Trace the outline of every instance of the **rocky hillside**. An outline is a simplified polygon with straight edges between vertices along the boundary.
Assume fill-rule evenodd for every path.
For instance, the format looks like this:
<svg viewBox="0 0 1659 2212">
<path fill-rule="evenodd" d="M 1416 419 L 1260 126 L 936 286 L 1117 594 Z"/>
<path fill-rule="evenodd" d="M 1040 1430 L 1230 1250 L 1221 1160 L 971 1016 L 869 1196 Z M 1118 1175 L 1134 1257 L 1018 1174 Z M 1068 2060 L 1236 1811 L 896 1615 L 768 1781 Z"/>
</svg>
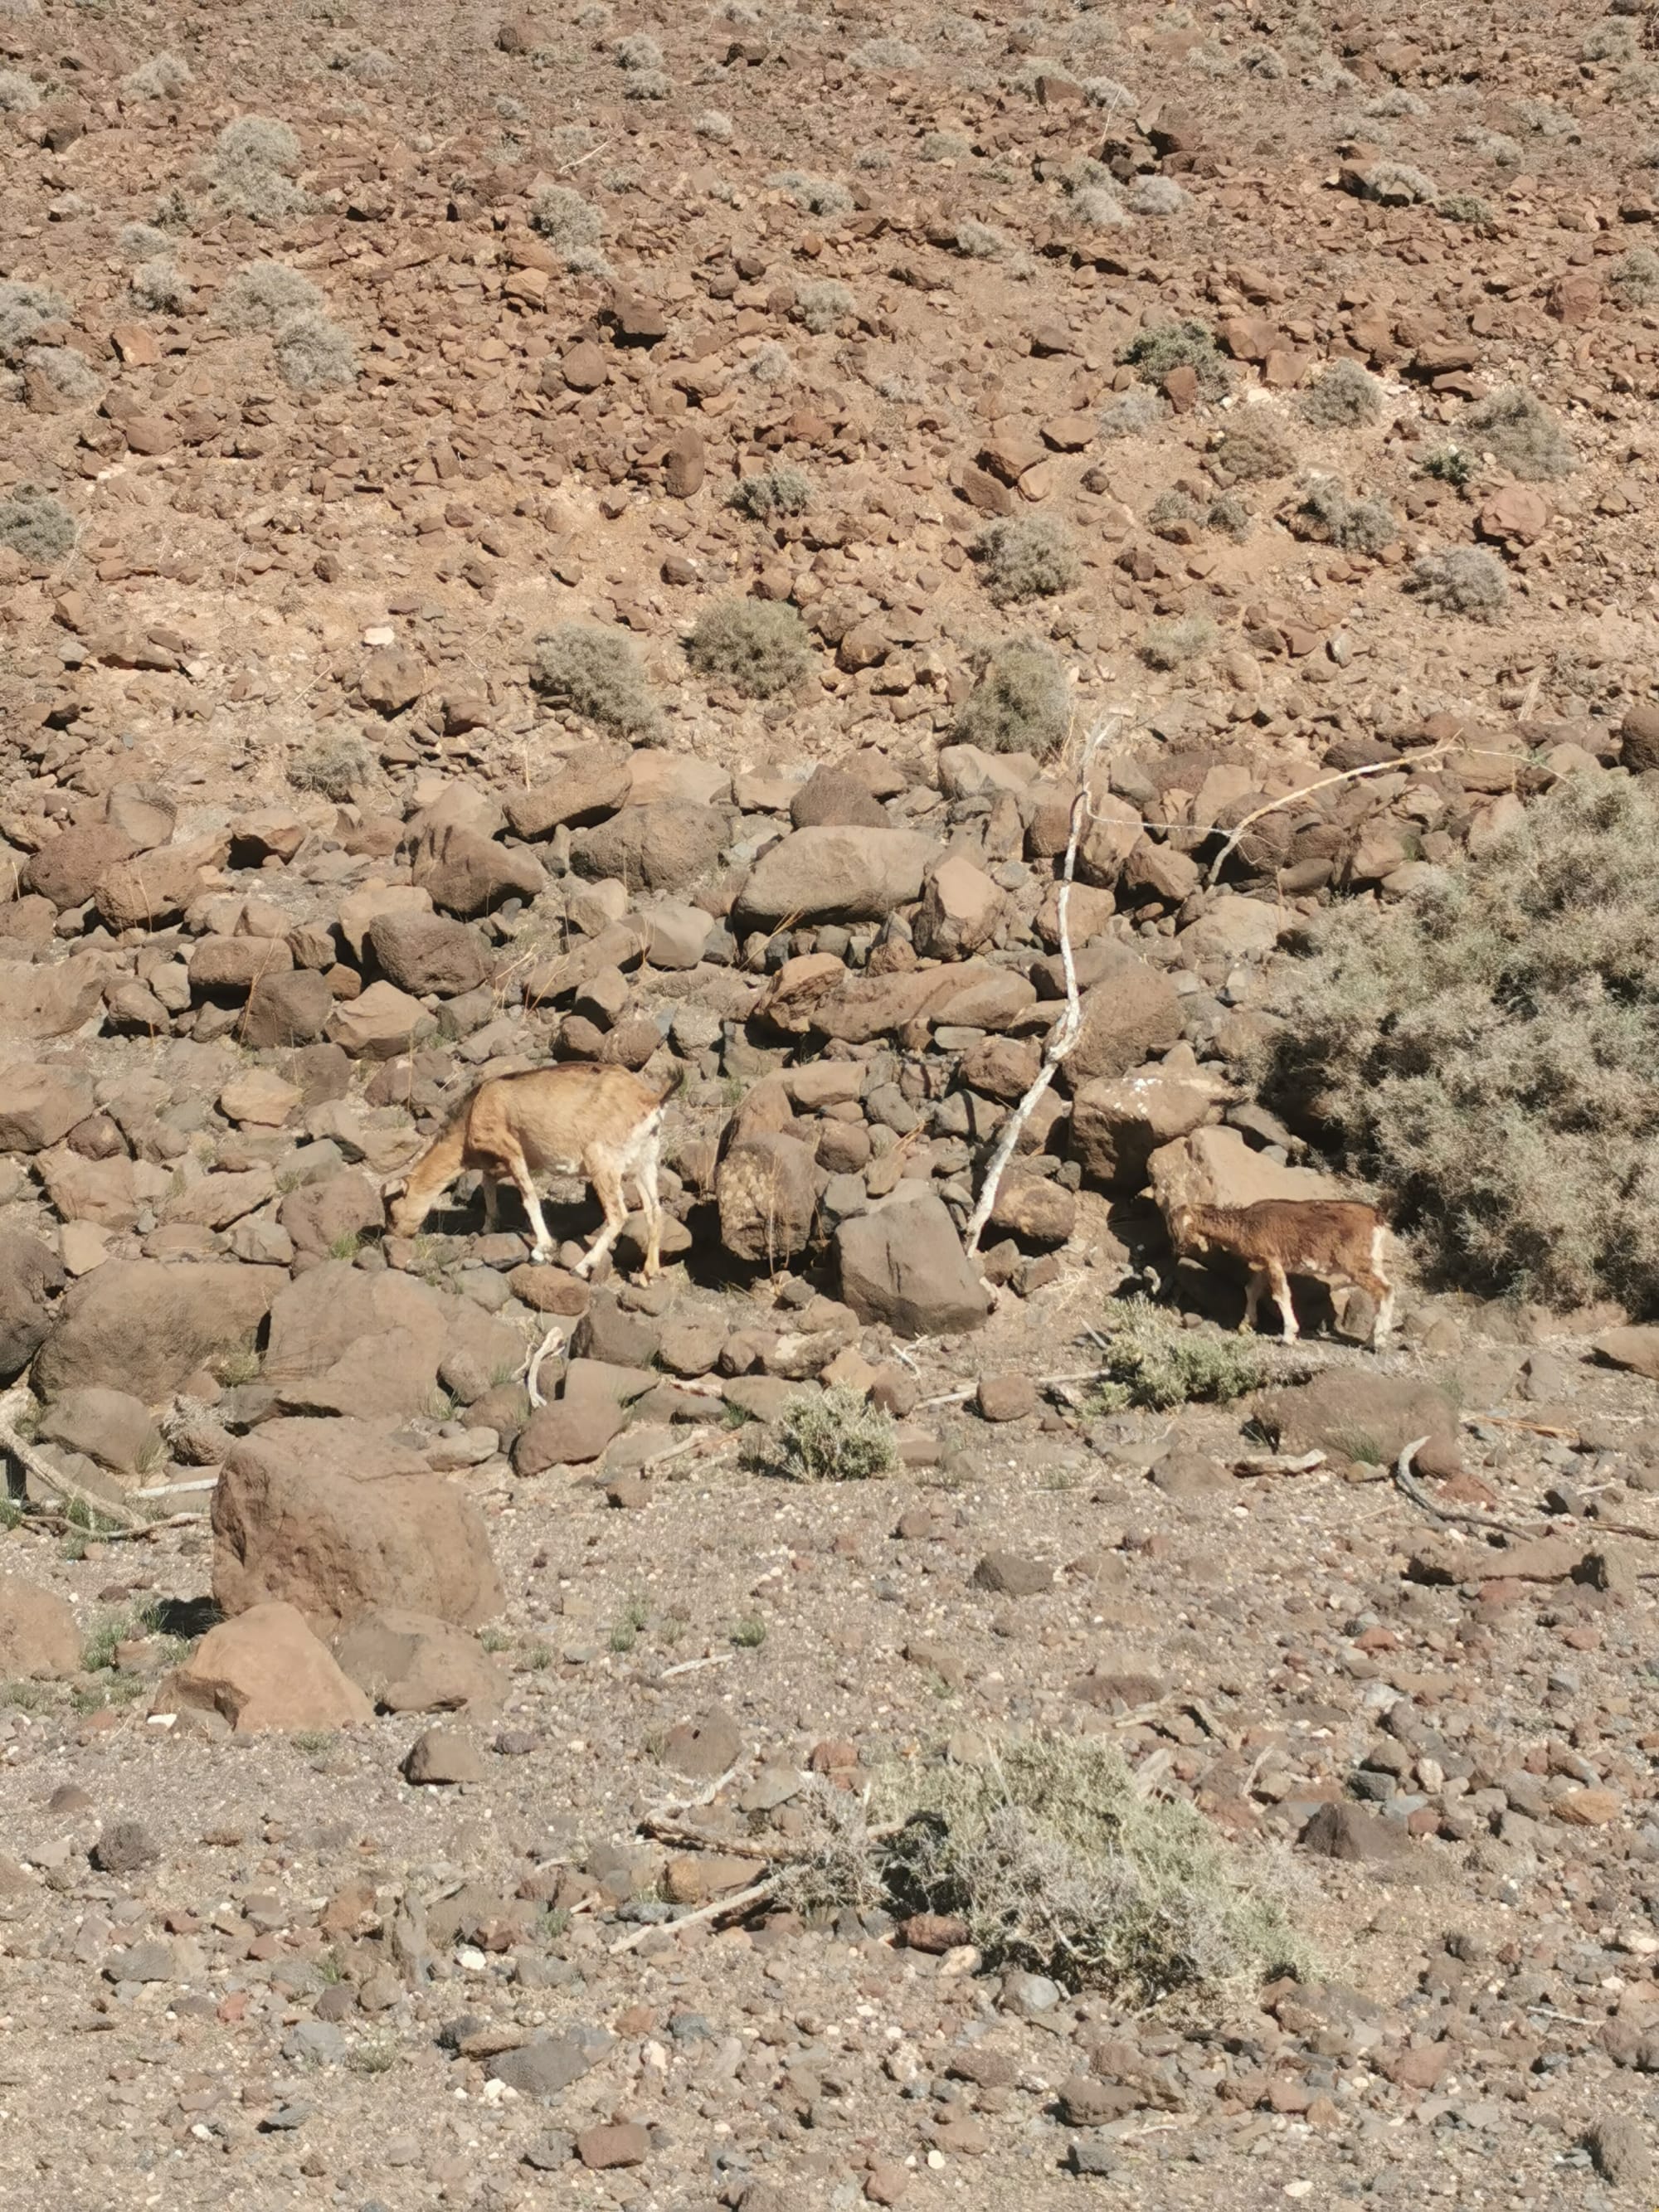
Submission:
<svg viewBox="0 0 1659 2212">
<path fill-rule="evenodd" d="M 64 2206 L 798 2208 L 1103 2205 L 1648 2207 L 1659 2004 L 1650 1576 L 1659 1571 L 1647 885 L 1659 717 L 1653 528 L 1659 44 L 1648 17 L 1072 6 L 950 9 L 187 9 L 0 0 L 0 2185 Z M 643 1215 L 588 1279 L 595 1194 L 555 1177 L 544 1259 L 510 1191 L 493 1226 L 468 1175 L 406 1236 L 386 1197 L 483 1080 L 594 1061 L 665 1090 L 663 1273 L 642 1282 Z M 1477 1024 L 1446 952 L 1417 1055 L 1453 1098 L 1397 1104 L 1424 1066 L 1356 1059 L 1319 1097 L 1263 1078 L 1286 1037 L 1361 1005 L 1304 962 L 1331 919 L 1462 945 L 1462 884 L 1514 884 L 1478 913 L 1485 943 L 1540 931 L 1527 994 L 1497 966 Z M 1172 1207 L 1366 1196 L 1365 1170 L 1400 1210 L 1398 1334 L 1362 1287 L 1297 1283 L 1302 1344 L 1235 1342 L 1242 1271 L 1170 1249 Z M 1516 1055 L 1504 1025 L 1534 983 L 1568 1011 Z"/>
</svg>

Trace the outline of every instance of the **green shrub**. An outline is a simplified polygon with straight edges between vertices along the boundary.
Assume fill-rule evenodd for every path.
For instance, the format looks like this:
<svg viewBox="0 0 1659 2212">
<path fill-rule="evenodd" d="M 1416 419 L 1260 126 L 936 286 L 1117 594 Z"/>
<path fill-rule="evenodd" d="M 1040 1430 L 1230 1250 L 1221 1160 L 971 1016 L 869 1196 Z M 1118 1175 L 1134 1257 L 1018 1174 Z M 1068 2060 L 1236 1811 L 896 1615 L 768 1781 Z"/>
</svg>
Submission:
<svg viewBox="0 0 1659 2212">
<path fill-rule="evenodd" d="M 974 218 L 966 218 L 958 224 L 954 234 L 954 249 L 966 258 L 988 260 L 1000 258 L 1009 252 L 1012 243 L 1006 234 L 995 227 Z"/>
<path fill-rule="evenodd" d="M 1066 526 L 1050 516 L 1036 515 L 994 520 L 981 532 L 972 551 L 981 563 L 988 593 L 998 605 L 1054 595 L 1073 588 L 1082 580 L 1082 565 L 1073 538 Z"/>
<path fill-rule="evenodd" d="M 1121 349 L 1117 356 L 1119 364 L 1133 368 L 1143 383 L 1157 386 L 1175 369 L 1188 366 L 1194 371 L 1200 390 L 1212 397 L 1227 391 L 1231 379 L 1208 327 L 1195 319 L 1188 319 L 1147 327 Z"/>
<path fill-rule="evenodd" d="M 35 568 L 54 567 L 73 550 L 79 532 L 73 514 L 45 489 L 28 483 L 20 483 L 12 493 L 0 501 L 0 543 Z"/>
<path fill-rule="evenodd" d="M 1460 447 L 1453 443 L 1431 450 L 1422 463 L 1423 472 L 1432 477 L 1460 488 L 1470 482 L 1476 472 L 1476 465 L 1474 459 Z"/>
<path fill-rule="evenodd" d="M 1297 409 L 1304 420 L 1320 429 L 1352 428 L 1376 421 L 1382 410 L 1382 396 L 1380 386 L 1357 362 L 1346 359 L 1333 362 L 1314 386 L 1302 396 Z"/>
<path fill-rule="evenodd" d="M 656 69 L 639 69 L 629 72 L 623 80 L 623 97 L 630 101 L 641 102 L 667 100 L 673 91 L 673 81 L 665 70 Z"/>
<path fill-rule="evenodd" d="M 795 316 L 811 333 L 820 335 L 834 331 L 854 309 L 854 295 L 847 285 L 835 279 L 823 279 L 802 287 L 796 298 Z"/>
<path fill-rule="evenodd" d="M 1097 433 L 1103 441 L 1111 441 L 1142 435 L 1160 422 L 1170 412 L 1167 404 L 1156 392 L 1141 386 L 1122 394 L 1103 408 L 1097 422 Z"/>
<path fill-rule="evenodd" d="M 131 100 L 151 100 L 174 96 L 193 81 L 191 70 L 181 57 L 164 50 L 138 66 L 120 82 L 123 96 Z"/>
<path fill-rule="evenodd" d="M 1555 418 L 1533 395 L 1516 386 L 1507 386 L 1465 408 L 1458 422 L 1466 444 L 1489 453 L 1514 477 L 1525 481 L 1551 480 L 1571 473 L 1578 465 L 1577 453 Z"/>
<path fill-rule="evenodd" d="M 652 736 L 659 726 L 659 712 L 648 690 L 642 665 L 634 641 L 622 629 L 570 623 L 538 640 L 532 680 L 554 706 L 571 709 L 600 728 L 641 740 Z"/>
<path fill-rule="evenodd" d="M 1309 954 L 1285 969 L 1276 996 L 1284 1023 L 1260 1066 L 1266 1092 L 1343 1143 L 1355 1168 L 1372 1177 L 1437 1273 L 1448 1284 L 1490 1295 L 1512 1293 L 1568 1306 L 1612 1297 L 1644 1317 L 1659 1312 L 1659 909 L 1653 895 L 1653 855 L 1659 848 L 1659 805 L 1644 781 L 1571 778 L 1537 801 L 1497 847 L 1396 903 L 1339 907 L 1320 927 Z"/>
<path fill-rule="evenodd" d="M 1218 627 L 1209 615 L 1199 613 L 1149 626 L 1139 649 L 1141 658 L 1151 668 L 1169 672 L 1200 658 L 1212 649 L 1218 639 Z"/>
<path fill-rule="evenodd" d="M 866 1818 L 878 1829 L 899 1821 L 896 1834 L 866 1836 L 866 1851 L 895 1911 L 960 1916 L 990 1968 L 1039 1972 L 1073 1990 L 1098 1989 L 1137 2008 L 1170 1996 L 1218 1998 L 1249 1989 L 1283 1968 L 1307 1970 L 1310 1956 L 1266 1868 L 1226 1844 L 1204 1815 L 1183 1800 L 1143 1790 L 1115 1743 L 1055 1737 L 1007 1742 L 981 1760 L 897 1760 L 878 1771 Z M 819 1863 L 847 1865 L 851 1821 L 841 1814 L 839 1850 Z"/>
<path fill-rule="evenodd" d="M 1179 488 L 1171 488 L 1160 494 L 1148 511 L 1147 524 L 1155 534 L 1190 544 L 1191 535 L 1202 526 L 1208 509 Z"/>
<path fill-rule="evenodd" d="M 1258 481 L 1285 474 L 1295 465 L 1296 456 L 1278 424 L 1263 408 L 1253 408 L 1229 424 L 1206 458 L 1207 465 L 1224 484 Z"/>
<path fill-rule="evenodd" d="M 326 301 L 319 288 L 300 271 L 278 261 L 262 260 L 246 264 L 228 280 L 214 305 L 214 320 L 233 332 L 271 331 L 294 314 L 323 313 Z"/>
<path fill-rule="evenodd" d="M 1341 549 L 1376 557 L 1399 536 L 1398 526 L 1386 502 L 1374 498 L 1352 501 L 1334 479 L 1315 479 L 1304 485 L 1285 517 L 1288 527 L 1299 538 L 1332 544 Z"/>
<path fill-rule="evenodd" d="M 601 219 L 598 209 L 579 193 L 563 185 L 550 185 L 539 188 L 532 199 L 529 218 L 532 227 L 557 251 L 566 252 L 596 245 L 601 234 Z"/>
<path fill-rule="evenodd" d="M 726 504 L 753 520 L 768 521 L 780 516 L 793 516 L 804 513 L 811 504 L 815 489 L 811 479 L 803 471 L 787 464 L 778 464 L 752 476 L 740 478 L 727 495 Z"/>
<path fill-rule="evenodd" d="M 1490 204 L 1480 196 L 1468 193 L 1452 193 L 1441 196 L 1435 203 L 1435 211 L 1446 221 L 1466 224 L 1483 233 L 1490 233 L 1494 219 Z"/>
<path fill-rule="evenodd" d="M 793 1399 L 776 1424 L 753 1428 L 741 1449 L 742 1462 L 754 1470 L 785 1479 L 805 1481 L 844 1481 L 866 1480 L 891 1473 L 899 1464 L 896 1424 L 886 1412 L 844 1386 L 835 1386 L 819 1394 Z"/>
<path fill-rule="evenodd" d="M 290 126 L 275 118 L 252 115 L 238 118 L 220 132 L 209 172 L 215 204 L 222 213 L 241 215 L 259 224 L 275 224 L 297 215 L 308 205 L 307 197 L 287 173 L 298 167 L 301 155 L 301 143 Z"/>
<path fill-rule="evenodd" d="M 1083 80 L 1081 88 L 1089 106 L 1104 110 L 1110 113 L 1124 113 L 1131 112 L 1135 105 L 1135 97 L 1127 86 L 1108 76 L 1093 76 Z"/>
<path fill-rule="evenodd" d="M 70 410 L 95 404 L 102 396 L 106 386 L 85 356 L 71 346 L 33 348 L 26 356 L 25 366 L 36 377 Z"/>
<path fill-rule="evenodd" d="M 1222 1335 L 1205 1328 L 1186 1328 L 1178 1316 L 1139 1296 L 1108 1305 L 1103 1359 L 1106 1372 L 1097 1389 L 1097 1401 L 1104 1411 L 1135 1407 L 1163 1411 L 1192 1402 L 1229 1402 L 1261 1387 L 1272 1370 L 1259 1349 L 1233 1335 Z"/>
<path fill-rule="evenodd" d="M 179 313 L 190 304 L 191 292 L 187 281 L 170 255 L 162 254 L 140 263 L 131 274 L 131 289 L 135 301 L 153 313 Z"/>
<path fill-rule="evenodd" d="M 49 287 L 16 281 L 0 280 L 0 359 L 15 367 L 21 362 L 43 327 L 68 319 L 69 309 L 64 299 Z"/>
<path fill-rule="evenodd" d="M 1072 697 L 1062 662 L 1050 645 L 1032 637 L 1013 637 L 984 648 L 974 656 L 976 685 L 958 711 L 955 728 L 956 739 L 992 752 L 1029 751 L 1042 758 L 1061 747 L 1070 727 Z"/>
<path fill-rule="evenodd" d="M 1206 519 L 1209 525 L 1236 542 L 1243 543 L 1249 538 L 1255 525 L 1255 516 L 1244 501 L 1231 493 L 1223 493 L 1210 502 Z"/>
<path fill-rule="evenodd" d="M 350 334 L 321 313 L 307 312 L 287 318 L 277 328 L 274 340 L 275 358 L 283 379 L 294 389 L 308 392 L 345 387 L 354 383 L 358 372 Z"/>
<path fill-rule="evenodd" d="M 1465 616 L 1488 624 L 1498 621 L 1506 609 L 1509 583 L 1501 562 L 1484 549 L 1455 548 L 1420 557 L 1414 564 L 1406 586 L 1442 614 Z"/>
<path fill-rule="evenodd" d="M 1637 247 L 1620 258 L 1608 275 L 1607 286 L 1625 305 L 1644 308 L 1659 302 L 1659 254 L 1646 247 Z"/>
<path fill-rule="evenodd" d="M 838 181 L 793 169 L 775 174 L 767 179 L 769 187 L 785 191 L 804 212 L 818 216 L 839 216 L 852 213 L 855 204 L 852 193 Z"/>
<path fill-rule="evenodd" d="M 701 673 L 727 681 L 746 696 L 767 698 L 799 684 L 811 668 L 813 658 L 810 635 L 795 609 L 784 603 L 731 597 L 715 603 L 701 615 L 685 642 L 689 659 Z"/>
</svg>

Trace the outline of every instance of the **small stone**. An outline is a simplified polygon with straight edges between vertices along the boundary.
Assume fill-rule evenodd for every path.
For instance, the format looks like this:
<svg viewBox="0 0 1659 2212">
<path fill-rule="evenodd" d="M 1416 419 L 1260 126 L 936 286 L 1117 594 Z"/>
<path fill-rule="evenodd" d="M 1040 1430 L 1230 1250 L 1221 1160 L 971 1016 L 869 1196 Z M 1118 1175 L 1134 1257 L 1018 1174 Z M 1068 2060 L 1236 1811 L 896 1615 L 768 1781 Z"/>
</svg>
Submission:
<svg viewBox="0 0 1659 2212">
<path fill-rule="evenodd" d="M 1052 1589 L 1054 1577 L 1052 1565 L 1006 1551 L 986 1553 L 976 1566 L 971 1580 L 975 1589 L 1017 1597 L 1037 1595 Z"/>
<path fill-rule="evenodd" d="M 471 1738 L 453 1729 L 434 1728 L 424 1731 L 414 1743 L 405 1759 L 404 1771 L 410 1784 L 433 1785 L 453 1785 L 482 1782 L 485 1774 L 482 1755 Z"/>
<path fill-rule="evenodd" d="M 621 2122 L 595 2126 L 582 2131 L 575 2139 L 575 2150 L 583 2165 L 594 2171 L 638 2166 L 645 2162 L 650 2153 L 650 2140 L 647 2130 L 636 2122 Z"/>
<path fill-rule="evenodd" d="M 90 1852 L 91 1863 L 98 1871 L 117 1875 L 133 1874 L 156 1863 L 161 1854 L 148 1828 L 136 1819 L 118 1818 L 107 1825 Z"/>
<path fill-rule="evenodd" d="M 1595 2122 L 1587 2131 L 1583 2141 L 1598 2173 L 1611 2185 L 1633 2191 L 1647 2191 L 1652 2172 L 1652 2160 L 1645 2136 L 1638 2121 L 1620 2115 Z"/>
</svg>

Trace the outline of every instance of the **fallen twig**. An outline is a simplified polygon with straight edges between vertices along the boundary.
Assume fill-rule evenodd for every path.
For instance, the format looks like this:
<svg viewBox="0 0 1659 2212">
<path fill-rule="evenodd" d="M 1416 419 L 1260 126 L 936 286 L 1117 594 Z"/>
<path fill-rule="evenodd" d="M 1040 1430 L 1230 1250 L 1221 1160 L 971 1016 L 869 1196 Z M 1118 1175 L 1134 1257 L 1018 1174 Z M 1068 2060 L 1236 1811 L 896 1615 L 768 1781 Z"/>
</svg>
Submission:
<svg viewBox="0 0 1659 2212">
<path fill-rule="evenodd" d="M 1482 1514 L 1444 1505 L 1431 1498 L 1413 1471 L 1411 1463 L 1415 1455 L 1429 1439 L 1424 1436 L 1406 1445 L 1395 1466 L 1395 1482 L 1404 1496 L 1431 1517 L 1443 1523 L 1462 1525 L 1485 1532 L 1500 1534 L 1526 1540 L 1560 1533 L 1545 1521 L 1528 1527 L 1497 1516 Z M 1581 1525 L 1585 1537 L 1611 1535 L 1659 1543 L 1659 1529 L 1627 1522 L 1598 1520 Z"/>
<path fill-rule="evenodd" d="M 1413 771 L 1454 749 L 1445 743 L 1407 760 L 1395 758 L 1370 763 L 1329 775 L 1267 803 L 1246 815 L 1233 830 L 1206 872 L 1206 883 L 1212 887 L 1218 881 L 1221 869 L 1250 828 L 1268 815 L 1331 787 L 1389 772 Z"/>
<path fill-rule="evenodd" d="M 742 1915 L 772 1896 L 778 1887 L 779 1876 L 768 1875 L 742 1891 L 696 1909 L 671 1922 L 647 1923 L 610 1947 L 612 1957 L 634 1950 L 653 1936 L 663 1933 L 677 1935 L 693 1925 L 703 1923 L 732 1914 Z"/>
<path fill-rule="evenodd" d="M 154 1524 L 123 1504 L 98 1497 L 62 1474 L 19 1435 L 15 1424 L 15 1411 L 28 1395 L 26 1390 L 15 1389 L 0 1396 L 0 1449 L 17 1461 L 28 1475 L 52 1494 L 93 1516 L 86 1533 L 94 1534 L 99 1519 L 133 1534 L 149 1534 Z"/>
<path fill-rule="evenodd" d="M 1232 1461 L 1232 1472 L 1238 1476 L 1296 1474 L 1310 1472 L 1327 1464 L 1327 1456 L 1322 1449 L 1313 1449 L 1300 1455 L 1264 1454 L 1246 1455 Z"/>
<path fill-rule="evenodd" d="M 562 1349 L 565 1333 L 562 1323 L 555 1322 L 549 1328 L 540 1344 L 529 1359 L 526 1372 L 526 1392 L 532 1408 L 540 1408 L 545 1402 L 538 1389 L 539 1373 L 544 1359 L 556 1349 Z"/>
<path fill-rule="evenodd" d="M 981 1193 L 967 1225 L 963 1248 L 969 1255 L 977 1252 L 981 1235 L 995 1204 L 1006 1169 L 1032 1113 L 1075 1045 L 1081 1029 L 1081 1003 L 1069 926 L 1070 897 L 1085 822 L 1093 818 L 1089 774 L 1099 748 L 1117 724 L 1100 723 L 1085 741 L 1079 771 L 1079 789 L 1073 801 L 1056 913 L 1066 994 L 1065 1007 L 1049 1034 L 1037 1074 L 1003 1127 L 988 1165 Z"/>
<path fill-rule="evenodd" d="M 664 1670 L 657 1680 L 663 1681 L 701 1669 L 731 1662 L 736 1656 L 735 1651 L 726 1651 L 684 1661 Z"/>
</svg>

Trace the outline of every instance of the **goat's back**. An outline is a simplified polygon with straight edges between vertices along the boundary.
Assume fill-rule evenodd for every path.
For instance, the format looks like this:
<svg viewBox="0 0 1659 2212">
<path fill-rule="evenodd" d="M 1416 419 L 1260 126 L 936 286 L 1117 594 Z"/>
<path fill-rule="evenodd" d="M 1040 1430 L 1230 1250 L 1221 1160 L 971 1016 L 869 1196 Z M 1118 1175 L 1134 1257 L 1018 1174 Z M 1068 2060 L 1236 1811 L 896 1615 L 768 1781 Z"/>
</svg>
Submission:
<svg viewBox="0 0 1659 2212">
<path fill-rule="evenodd" d="M 1194 1231 L 1218 1244 L 1247 1252 L 1256 1251 L 1287 1257 L 1298 1253 L 1311 1255 L 1368 1249 L 1382 1218 L 1376 1208 L 1360 1200 L 1261 1200 L 1243 1207 L 1193 1207 L 1189 1214 Z"/>
<path fill-rule="evenodd" d="M 556 1132 L 561 1142 L 580 1148 L 594 1140 L 625 1141 L 661 1109 L 667 1094 L 630 1070 L 617 1065 L 571 1060 L 485 1079 L 458 1109 L 465 1122 L 468 1144 L 489 1149 L 491 1133 L 507 1129 L 521 1140 L 526 1133 Z"/>
</svg>

